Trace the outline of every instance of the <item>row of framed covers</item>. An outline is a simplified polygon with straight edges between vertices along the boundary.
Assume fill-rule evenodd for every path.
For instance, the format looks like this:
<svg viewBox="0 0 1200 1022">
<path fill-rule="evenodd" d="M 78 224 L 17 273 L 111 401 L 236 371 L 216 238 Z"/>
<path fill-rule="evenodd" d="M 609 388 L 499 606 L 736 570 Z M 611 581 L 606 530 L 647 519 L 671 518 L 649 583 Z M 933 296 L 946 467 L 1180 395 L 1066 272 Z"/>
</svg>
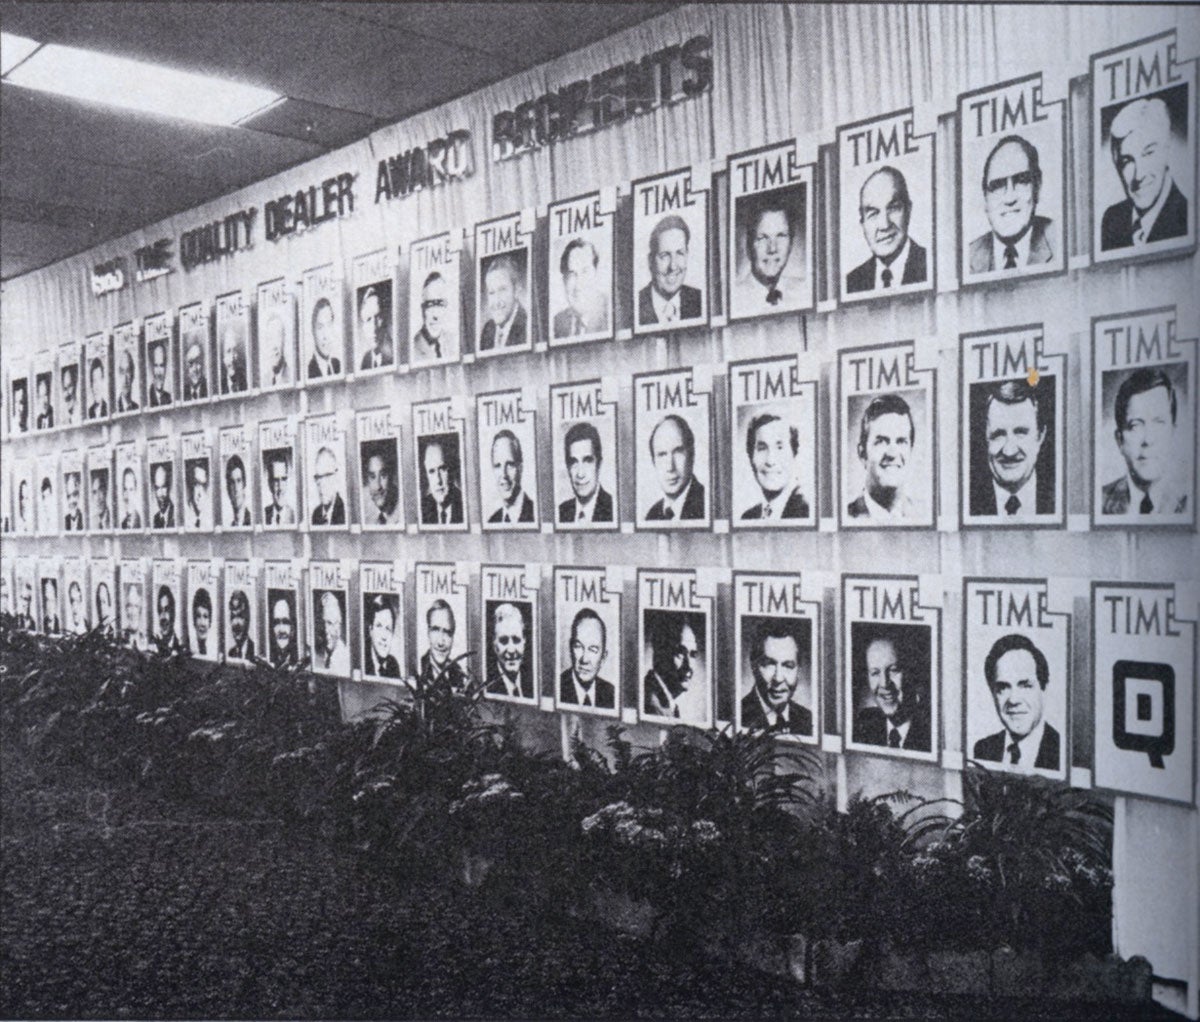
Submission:
<svg viewBox="0 0 1200 1022">
<path fill-rule="evenodd" d="M 944 360 L 934 342 L 908 341 L 841 350 L 833 367 L 805 354 L 551 385 L 545 393 L 531 387 L 458 397 L 225 426 L 45 454 L 4 458 L 1 524 L 17 534 L 336 530 L 469 531 L 559 531 L 801 529 L 822 528 L 1061 528 L 1067 526 L 1068 478 L 1088 479 L 1066 461 L 1086 446 L 1067 442 L 1068 354 L 1036 324 L 960 336 L 956 386 L 938 388 Z M 1180 336 L 1174 307 L 1096 318 L 1091 327 L 1091 493 L 1071 499 L 1072 507 L 1090 507 L 1092 527 L 1196 527 L 1197 344 Z M 958 416 L 960 486 L 957 514 L 940 504 L 939 418 Z M 836 401 L 827 413 L 822 378 L 836 375 Z M 621 422 L 620 409 L 633 403 L 632 424 Z"/>
<path fill-rule="evenodd" d="M 142 648 L 165 642 L 207 660 L 294 666 L 310 658 L 315 673 L 392 684 L 444 674 L 460 685 L 469 673 L 484 680 L 487 698 L 542 709 L 587 713 L 635 722 L 768 729 L 803 743 L 944 765 L 962 761 L 943 711 L 954 670 L 943 662 L 943 629 L 952 613 L 962 619 L 961 750 L 989 768 L 1066 779 L 1072 766 L 1073 604 L 1090 594 L 1091 664 L 1073 666 L 1094 678 L 1095 783 L 1100 786 L 1192 803 L 1196 633 L 1194 586 L 1043 579 L 966 578 L 956 593 L 942 576 L 827 575 L 562 566 L 354 561 L 165 560 L 18 558 L 0 577 L 6 610 L 14 606 L 21 626 L 53 633 L 103 626 Z M 822 639 L 822 627 L 839 628 L 832 643 Z"/>
<path fill-rule="evenodd" d="M 817 308 L 822 251 L 837 264 L 835 298 L 846 305 L 936 289 L 935 129 L 910 108 L 839 128 L 829 181 L 817 174 L 818 143 L 792 140 L 729 156 L 718 176 L 710 167 L 685 167 L 413 241 L 401 252 L 382 248 L 351 260 L 349 287 L 337 262 L 218 297 L 117 324 L 112 330 L 38 349 L 36 340 L 23 342 L 32 364 L 10 363 L 8 423 L 13 434 L 137 414 L 145 409 L 568 345 L 673 331 Z M 1041 73 L 960 95 L 956 118 L 957 268 L 960 285 L 1001 284 L 1068 271 L 1070 169 L 1091 184 L 1091 261 L 1098 264 L 1193 251 L 1196 243 L 1196 61 L 1179 61 L 1173 32 L 1093 58 L 1090 175 L 1078 173 L 1090 154 L 1068 151 L 1068 99 L 1048 95 Z M 817 211 L 836 210 L 832 223 L 818 223 Z"/>
</svg>

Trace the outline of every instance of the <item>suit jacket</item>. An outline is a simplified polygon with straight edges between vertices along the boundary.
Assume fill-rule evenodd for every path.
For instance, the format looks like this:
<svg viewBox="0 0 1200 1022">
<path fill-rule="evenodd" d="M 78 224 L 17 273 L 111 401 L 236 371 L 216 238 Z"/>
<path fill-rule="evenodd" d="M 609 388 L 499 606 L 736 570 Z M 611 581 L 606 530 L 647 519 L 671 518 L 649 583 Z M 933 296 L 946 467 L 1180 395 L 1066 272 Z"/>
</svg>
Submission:
<svg viewBox="0 0 1200 1022">
<path fill-rule="evenodd" d="M 786 725 L 777 724 L 770 730 L 788 733 L 795 733 L 809 735 L 813 735 L 813 720 L 811 711 L 791 700 L 788 704 L 788 720 Z M 756 691 L 753 690 L 741 699 L 740 709 L 741 713 L 740 719 L 742 727 L 749 729 L 766 730 L 766 717 Z"/>
<path fill-rule="evenodd" d="M 374 349 L 365 353 L 361 361 L 360 369 L 365 371 L 376 367 L 372 365 Z M 381 366 L 385 367 L 393 365 L 394 361 L 394 355 L 390 348 L 382 351 L 382 361 Z"/>
<path fill-rule="evenodd" d="M 615 684 L 598 676 L 593 681 L 593 707 L 600 709 L 616 709 L 616 697 Z M 578 705 L 576 698 L 575 687 L 572 670 L 569 668 L 561 673 L 559 680 L 559 703 L 566 705 Z"/>
<path fill-rule="evenodd" d="M 525 308 L 519 305 L 513 316 L 513 321 L 506 338 L 505 347 L 512 347 L 525 345 L 527 336 L 527 314 Z M 498 326 L 493 319 L 489 319 L 485 325 L 481 336 L 479 350 L 484 351 L 495 348 Z"/>
<path fill-rule="evenodd" d="M 697 288 L 686 285 L 681 285 L 679 307 L 681 320 L 695 319 L 701 316 L 702 310 L 701 292 Z M 658 320 L 652 299 L 652 284 L 648 284 L 638 292 L 638 324 L 643 325 L 657 324 Z"/>
<path fill-rule="evenodd" d="M 452 688 L 463 688 L 466 683 L 466 674 L 458 661 L 450 660 L 445 668 L 439 669 L 432 663 L 429 651 L 426 651 L 419 659 L 420 677 L 426 681 L 435 681 L 444 674 Z"/>
<path fill-rule="evenodd" d="M 1122 515 L 1130 513 L 1131 507 L 1131 497 L 1128 477 L 1123 476 L 1107 484 L 1102 487 L 1102 514 L 1117 514 Z M 1183 513 L 1187 511 L 1188 496 L 1184 493 L 1178 499 L 1173 509 L 1173 513 Z"/>
<path fill-rule="evenodd" d="M 248 508 L 243 507 L 241 515 L 237 516 L 236 520 L 229 523 L 231 527 L 247 527 L 252 524 L 250 512 Z M 340 498 L 336 498 L 334 506 L 336 513 L 337 501 Z"/>
<path fill-rule="evenodd" d="M 167 405 L 172 403 L 172 397 L 171 393 L 165 390 L 161 390 L 151 387 L 149 391 L 149 395 L 148 400 L 151 407 L 157 407 Z"/>
<path fill-rule="evenodd" d="M 117 402 L 117 412 L 124 412 L 135 411 L 140 409 L 140 405 L 131 397 L 127 399 L 123 395 L 119 395 Z"/>
<path fill-rule="evenodd" d="M 155 512 L 152 521 L 153 528 L 159 529 L 164 528 L 173 528 L 175 525 L 175 510 L 173 502 L 169 502 L 165 511 L 160 510 Z"/>
<path fill-rule="evenodd" d="M 308 364 L 308 370 L 307 374 L 309 379 L 321 378 L 327 374 L 322 372 L 320 363 L 314 354 Z M 341 371 L 340 359 L 335 356 L 331 356 L 329 360 L 330 368 L 329 376 L 339 375 Z"/>
<path fill-rule="evenodd" d="M 527 493 L 523 493 L 520 511 L 516 521 L 523 523 L 531 523 L 535 521 L 534 506 L 531 498 Z M 489 524 L 501 523 L 503 520 L 504 508 L 500 507 L 488 519 Z"/>
<path fill-rule="evenodd" d="M 61 632 L 61 624 L 60 619 L 56 614 L 48 619 L 44 620 L 43 625 L 43 632 L 46 634 L 55 634 Z"/>
<path fill-rule="evenodd" d="M 1033 766 L 1038 769 L 1055 770 L 1060 769 L 1060 735 L 1050 724 L 1045 723 L 1041 742 Z M 1006 729 L 976 741 L 973 751 L 974 760 L 985 762 L 1001 762 L 1007 760 L 1007 747 L 1010 738 Z"/>
<path fill-rule="evenodd" d="M 780 516 L 781 519 L 805 518 L 809 517 L 810 509 L 806 500 L 797 487 L 791 493 Z M 761 502 L 747 509 L 741 516 L 742 520 L 758 520 L 763 518 L 763 508 Z"/>
<path fill-rule="evenodd" d="M 1173 180 L 1167 197 L 1146 239 L 1150 242 L 1185 236 L 1188 228 L 1188 203 Z M 1132 201 L 1127 198 L 1107 208 L 1102 217 L 1101 232 L 1101 251 L 1133 246 L 1133 219 L 1135 211 Z"/>
<path fill-rule="evenodd" d="M 377 663 L 373 648 L 368 644 L 365 657 L 364 674 L 373 676 L 399 679 L 401 676 L 398 662 L 394 656 L 389 654 Z"/>
<path fill-rule="evenodd" d="M 910 238 L 909 243 L 909 252 L 899 286 L 926 282 L 928 277 L 926 249 Z M 846 278 L 846 293 L 858 293 L 876 289 L 875 281 L 876 275 L 876 257 L 872 256 L 864 262 L 850 271 Z"/>
<path fill-rule="evenodd" d="M 998 515 L 995 489 L 990 470 L 985 469 L 981 472 L 973 473 L 970 481 L 969 498 L 969 508 L 972 516 Z M 1036 479 L 1035 488 L 1035 509 L 1037 514 L 1053 514 L 1055 507 L 1054 480 L 1050 472 L 1041 472 Z"/>
<path fill-rule="evenodd" d="M 207 388 L 207 379 L 202 377 L 197 385 L 193 387 L 190 383 L 185 384 L 185 388 L 184 399 L 188 401 L 202 399 L 208 397 Z"/>
<path fill-rule="evenodd" d="M 142 519 L 140 513 L 135 510 L 126 514 L 122 519 L 120 525 L 120 529 L 138 529 L 142 528 Z"/>
<path fill-rule="evenodd" d="M 603 487 L 599 487 L 595 499 L 591 521 L 596 522 L 612 522 L 614 518 L 613 497 Z M 575 522 L 578 510 L 576 499 L 571 498 L 559 504 L 558 511 L 558 522 L 563 523 Z"/>
<path fill-rule="evenodd" d="M 1052 261 L 1054 255 L 1049 236 L 1052 221 L 1046 217 L 1036 215 L 1032 218 L 1030 230 L 1030 249 L 1025 265 L 1037 265 Z M 995 270 L 993 244 L 994 235 L 991 230 L 971 242 L 969 252 L 969 269 L 972 274 L 991 272 Z"/>
<path fill-rule="evenodd" d="M 48 429 L 53 427 L 54 423 L 54 415 L 52 410 L 38 415 L 36 421 L 36 429 Z"/>
<path fill-rule="evenodd" d="M 88 418 L 91 419 L 105 417 L 109 414 L 108 409 L 107 401 L 103 399 L 92 402 L 88 409 Z"/>
<path fill-rule="evenodd" d="M 867 744 L 888 747 L 887 720 L 882 711 L 877 707 L 868 707 L 855 714 L 853 733 L 853 741 L 858 744 Z M 930 722 L 922 709 L 921 713 L 912 717 L 903 749 L 927 752 L 931 751 Z"/>
<path fill-rule="evenodd" d="M 441 524 L 440 515 L 440 507 L 431 494 L 426 493 L 421 496 L 421 524 L 434 525 Z M 464 520 L 463 500 L 461 491 L 456 488 L 452 488 L 448 496 L 447 503 L 450 509 L 449 520 L 448 524 L 462 524 Z"/>
<path fill-rule="evenodd" d="M 240 647 L 236 644 L 228 650 L 227 658 L 251 661 L 255 659 L 256 652 L 255 645 L 252 638 L 247 637 Z"/>
<path fill-rule="evenodd" d="M 552 335 L 556 340 L 573 336 L 573 329 L 577 315 L 574 309 L 568 307 L 555 314 L 552 323 Z M 609 326 L 608 297 L 606 295 L 598 315 L 592 319 L 582 319 L 582 334 L 592 334 L 608 330 Z"/>
<path fill-rule="evenodd" d="M 264 513 L 265 524 L 269 525 L 290 524 L 296 524 L 296 519 L 295 511 L 287 506 L 283 506 L 277 509 L 274 504 L 268 504 Z"/>
<path fill-rule="evenodd" d="M 327 512 L 324 505 L 319 505 L 312 511 L 311 524 L 316 525 L 346 525 L 346 515 L 344 503 L 342 497 L 338 493 Z"/>
<path fill-rule="evenodd" d="M 665 684 L 652 668 L 645 675 L 643 681 L 643 712 L 650 715 L 678 718 L 678 707 L 673 713 L 669 704 L 670 694 L 666 688 Z"/>
<path fill-rule="evenodd" d="M 72 514 L 67 514 L 64 519 L 64 531 L 83 531 L 84 527 L 82 512 L 78 509 Z"/>
<path fill-rule="evenodd" d="M 498 671 L 489 678 L 486 687 L 486 693 L 494 695 L 508 696 L 508 689 L 501 675 Z M 518 687 L 520 697 L 527 699 L 533 699 L 532 677 L 529 671 L 522 669 L 519 674 Z"/>
<path fill-rule="evenodd" d="M 699 481 L 693 478 L 691 486 L 679 514 L 679 520 L 690 520 L 703 519 L 705 515 L 705 488 Z M 665 521 L 666 498 L 664 497 L 655 503 L 649 510 L 646 517 L 646 521 Z"/>
</svg>

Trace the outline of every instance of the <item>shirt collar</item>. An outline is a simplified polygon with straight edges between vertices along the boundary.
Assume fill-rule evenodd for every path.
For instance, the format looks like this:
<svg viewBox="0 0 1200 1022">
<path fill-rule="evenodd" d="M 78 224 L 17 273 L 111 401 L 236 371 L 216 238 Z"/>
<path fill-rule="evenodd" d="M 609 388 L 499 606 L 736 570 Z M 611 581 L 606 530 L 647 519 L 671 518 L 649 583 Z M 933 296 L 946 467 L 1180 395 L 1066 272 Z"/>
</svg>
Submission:
<svg viewBox="0 0 1200 1022">
<path fill-rule="evenodd" d="M 882 275 L 885 269 L 890 270 L 892 274 L 891 287 L 896 287 L 900 286 L 911 250 L 910 239 L 906 236 L 902 247 L 889 264 L 885 264 L 877 255 L 874 260 L 875 276 L 875 289 L 883 288 Z"/>
<path fill-rule="evenodd" d="M 667 498 L 664 494 L 663 503 L 664 513 L 667 509 L 671 509 L 674 513 L 673 517 L 677 519 L 682 517 L 681 513 L 689 493 L 695 482 L 694 475 L 689 481 L 686 487 L 674 498 Z"/>
<path fill-rule="evenodd" d="M 995 496 L 997 515 L 1003 517 L 1026 518 L 1037 513 L 1036 497 L 1037 489 L 1037 472 L 1035 471 L 1015 493 L 999 485 L 993 477 L 992 484 Z M 1016 496 L 1020 505 L 1015 515 L 1009 516 L 1005 510 L 1005 506 L 1010 496 Z"/>
<path fill-rule="evenodd" d="M 868 510 L 868 517 L 872 519 L 893 520 L 901 520 L 911 517 L 913 512 L 913 502 L 908 496 L 902 493 L 891 509 L 886 509 L 873 498 L 868 489 L 864 488 L 862 495 Z"/>
<path fill-rule="evenodd" d="M 585 697 L 590 695 L 591 699 L 591 706 L 596 707 L 596 687 L 594 679 L 591 687 L 586 687 L 582 684 L 574 670 L 572 668 L 571 675 L 572 681 L 574 688 L 577 704 L 582 706 L 585 702 Z"/>
<path fill-rule="evenodd" d="M 681 312 L 680 299 L 682 288 L 669 298 L 665 297 L 651 284 L 651 295 L 652 303 L 658 322 L 667 322 L 666 309 L 671 306 L 674 311 L 674 320 L 682 319 Z"/>
<path fill-rule="evenodd" d="M 598 485 L 589 498 L 585 501 L 575 498 L 575 510 L 574 521 L 580 521 L 582 512 L 582 520 L 591 522 L 593 518 L 599 488 Z"/>
<path fill-rule="evenodd" d="M 993 268 L 998 269 L 1003 269 L 1005 261 L 1005 251 L 1010 243 L 1016 249 L 1016 266 L 1019 268 L 1027 265 L 1032 242 L 1033 220 L 1031 219 L 1029 226 L 1015 242 L 1005 242 L 993 230 Z"/>
<path fill-rule="evenodd" d="M 892 731 L 898 732 L 900 736 L 900 747 L 905 747 L 907 736 L 912 724 L 912 718 L 906 719 L 902 724 L 895 725 L 889 717 L 886 721 L 886 731 L 889 739 Z"/>
<path fill-rule="evenodd" d="M 514 303 L 513 308 L 506 320 L 502 324 L 497 324 L 496 335 L 496 347 L 503 346 L 515 320 L 518 311 L 520 307 L 520 303 Z"/>
<path fill-rule="evenodd" d="M 1152 483 L 1147 487 L 1140 486 L 1127 471 L 1126 478 L 1130 499 L 1129 513 L 1137 513 L 1140 503 L 1144 496 L 1149 496 L 1153 506 L 1151 514 L 1174 513 L 1180 496 L 1169 479 L 1163 478 Z"/>
<path fill-rule="evenodd" d="M 1145 214 L 1140 214 L 1135 205 L 1131 212 L 1131 226 L 1140 219 L 1141 231 L 1141 242 L 1135 240 L 1134 245 L 1144 244 L 1164 206 L 1171 188 L 1174 187 L 1172 176 L 1169 171 L 1164 176 L 1164 180 L 1157 199 Z"/>
<path fill-rule="evenodd" d="M 1019 739 L 1006 729 L 1005 734 L 1006 742 L 1001 761 L 1009 765 L 1010 761 L 1009 748 L 1015 739 L 1018 743 L 1020 761 L 1016 766 L 1020 769 L 1032 771 L 1041 745 L 1046 723 L 1043 717 L 1032 731 L 1024 737 Z"/>
<path fill-rule="evenodd" d="M 518 488 L 511 501 L 502 503 L 501 508 L 503 521 L 514 522 L 519 518 L 523 495 L 523 488 Z"/>
<path fill-rule="evenodd" d="M 773 519 L 778 519 L 783 517 L 783 512 L 789 500 L 796 489 L 795 485 L 783 488 L 775 497 L 769 500 L 764 500 L 761 505 L 764 513 L 764 517 L 769 517 Z M 768 507 L 770 510 L 770 515 L 765 514 Z"/>
<path fill-rule="evenodd" d="M 761 707 L 767 728 L 775 727 L 779 723 L 788 724 L 789 720 L 790 702 L 785 704 L 781 710 L 777 710 L 765 702 L 756 684 L 754 691 Z"/>
</svg>

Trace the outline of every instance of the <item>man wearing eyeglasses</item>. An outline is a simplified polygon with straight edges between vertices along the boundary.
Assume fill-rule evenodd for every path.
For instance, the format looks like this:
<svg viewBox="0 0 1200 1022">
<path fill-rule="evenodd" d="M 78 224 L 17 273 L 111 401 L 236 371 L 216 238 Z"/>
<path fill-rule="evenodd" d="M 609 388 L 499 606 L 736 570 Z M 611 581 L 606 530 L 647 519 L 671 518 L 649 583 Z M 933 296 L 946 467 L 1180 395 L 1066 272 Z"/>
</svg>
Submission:
<svg viewBox="0 0 1200 1022">
<path fill-rule="evenodd" d="M 422 318 L 422 325 L 413 338 L 410 360 L 415 364 L 450 360 L 456 355 L 455 339 L 447 330 L 449 308 L 446 281 L 440 272 L 434 270 L 426 278 L 422 288 L 420 305 Z"/>
<path fill-rule="evenodd" d="M 1051 220 L 1036 213 L 1042 180 L 1038 151 L 1030 142 L 1016 135 L 1002 137 L 985 160 L 982 184 L 985 212 L 992 229 L 971 242 L 969 252 L 969 267 L 972 274 L 1009 271 L 1051 262 L 1054 257 Z"/>
<path fill-rule="evenodd" d="M 493 608 L 491 622 L 491 670 L 486 689 L 489 694 L 516 699 L 532 700 L 534 696 L 531 666 L 526 657 L 527 641 L 525 621 L 522 612 L 513 602 L 503 602 Z"/>
<path fill-rule="evenodd" d="M 614 710 L 616 705 L 615 684 L 598 676 L 607 654 L 605 625 L 599 613 L 585 606 L 576 613 L 571 626 L 569 650 L 571 666 L 559 676 L 559 700 L 560 704 L 599 709 Z"/>
<path fill-rule="evenodd" d="M 319 502 L 312 512 L 311 523 L 318 526 L 346 525 L 344 500 L 337 490 L 338 465 L 336 456 L 330 447 L 320 447 L 315 460 L 314 480 L 316 485 Z"/>
</svg>

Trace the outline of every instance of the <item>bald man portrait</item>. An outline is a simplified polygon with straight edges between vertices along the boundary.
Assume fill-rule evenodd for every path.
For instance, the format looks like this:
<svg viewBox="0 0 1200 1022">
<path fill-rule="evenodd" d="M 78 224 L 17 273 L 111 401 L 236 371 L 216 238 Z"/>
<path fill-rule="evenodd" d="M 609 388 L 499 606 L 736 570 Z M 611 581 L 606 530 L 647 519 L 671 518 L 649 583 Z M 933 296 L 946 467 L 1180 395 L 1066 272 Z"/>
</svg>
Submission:
<svg viewBox="0 0 1200 1022">
<path fill-rule="evenodd" d="M 858 293 L 926 282 L 928 273 L 926 249 L 909 236 L 912 203 L 906 179 L 900 171 L 890 166 L 884 166 L 873 172 L 863 183 L 859 199 L 859 222 L 872 257 L 847 273 L 846 293 Z"/>
</svg>

